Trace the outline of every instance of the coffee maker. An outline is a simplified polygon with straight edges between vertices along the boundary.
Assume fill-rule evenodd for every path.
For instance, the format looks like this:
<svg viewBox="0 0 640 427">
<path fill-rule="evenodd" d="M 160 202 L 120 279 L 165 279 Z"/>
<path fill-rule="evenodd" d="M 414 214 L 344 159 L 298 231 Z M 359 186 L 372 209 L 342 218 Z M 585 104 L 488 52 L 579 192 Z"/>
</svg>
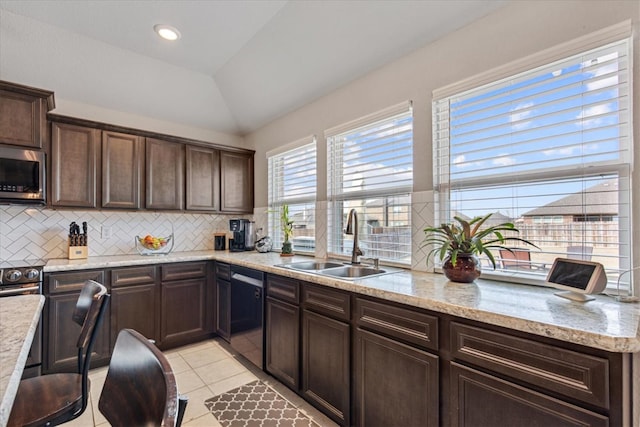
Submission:
<svg viewBox="0 0 640 427">
<path fill-rule="evenodd" d="M 249 251 L 254 250 L 255 244 L 255 223 L 246 219 L 232 219 L 229 221 L 230 225 L 230 229 L 233 233 L 233 238 L 229 244 L 229 250 L 232 252 Z"/>
</svg>

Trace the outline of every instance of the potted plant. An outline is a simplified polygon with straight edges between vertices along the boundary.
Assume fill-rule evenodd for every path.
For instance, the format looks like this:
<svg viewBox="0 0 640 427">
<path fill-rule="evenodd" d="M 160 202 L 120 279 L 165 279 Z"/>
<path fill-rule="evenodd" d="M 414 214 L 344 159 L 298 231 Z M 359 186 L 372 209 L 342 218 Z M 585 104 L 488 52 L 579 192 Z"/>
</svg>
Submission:
<svg viewBox="0 0 640 427">
<path fill-rule="evenodd" d="M 428 252 L 427 263 L 432 256 L 438 254 L 443 263 L 442 268 L 444 273 L 449 280 L 456 282 L 471 283 L 481 274 L 481 268 L 477 255 L 486 255 L 495 270 L 496 266 L 495 258 L 491 251 L 501 249 L 513 252 L 513 250 L 505 245 L 510 242 L 519 242 L 533 246 L 539 249 L 536 245 L 522 238 L 504 235 L 503 232 L 520 232 L 512 223 L 502 223 L 497 225 L 482 227 L 492 214 L 482 217 L 478 216 L 468 221 L 456 216 L 454 218 L 457 223 L 444 223 L 437 227 L 428 227 L 424 229 L 426 237 L 422 246 L 431 245 L 435 246 Z"/>
<path fill-rule="evenodd" d="M 293 221 L 289 217 L 289 209 L 287 203 L 282 206 L 281 212 L 280 221 L 284 237 L 281 251 L 281 255 L 286 256 L 293 254 L 292 249 L 292 244 L 289 239 L 292 237 L 293 231 Z"/>
</svg>

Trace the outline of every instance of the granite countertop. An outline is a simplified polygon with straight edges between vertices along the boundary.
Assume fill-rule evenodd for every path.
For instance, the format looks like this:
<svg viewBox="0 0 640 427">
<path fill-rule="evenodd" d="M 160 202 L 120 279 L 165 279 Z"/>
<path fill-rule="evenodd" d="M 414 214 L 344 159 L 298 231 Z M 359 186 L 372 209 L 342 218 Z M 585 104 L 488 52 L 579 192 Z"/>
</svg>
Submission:
<svg viewBox="0 0 640 427">
<path fill-rule="evenodd" d="M 39 320 L 45 298 L 41 295 L 24 295 L 0 298 L 0 398 L 0 426 L 6 426 L 21 378 L 24 367 Z"/>
<path fill-rule="evenodd" d="M 83 260 L 51 259 L 44 268 L 45 273 L 82 269 L 107 268 L 162 263 L 207 260 L 217 260 L 303 280 L 318 284 L 452 315 L 612 352 L 640 352 L 640 304 L 621 303 L 606 295 L 597 295 L 595 300 L 584 303 L 574 302 L 554 295 L 555 289 L 479 279 L 473 284 L 450 283 L 443 275 L 404 270 L 391 274 L 352 281 L 326 277 L 279 267 L 278 264 L 310 260 L 310 257 L 298 256 L 283 258 L 277 253 L 210 251 L 173 253 L 163 256 L 148 256 L 134 255 L 93 257 Z"/>
</svg>

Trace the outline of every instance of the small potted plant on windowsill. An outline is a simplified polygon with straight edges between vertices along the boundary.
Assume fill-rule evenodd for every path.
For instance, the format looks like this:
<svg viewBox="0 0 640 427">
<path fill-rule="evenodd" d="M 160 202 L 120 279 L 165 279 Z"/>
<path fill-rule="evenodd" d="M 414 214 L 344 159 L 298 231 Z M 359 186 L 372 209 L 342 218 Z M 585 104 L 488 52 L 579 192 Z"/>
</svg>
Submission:
<svg viewBox="0 0 640 427">
<path fill-rule="evenodd" d="M 518 242 L 533 246 L 539 249 L 536 245 L 527 240 L 518 237 L 504 236 L 503 232 L 520 232 L 512 223 L 503 223 L 481 228 L 484 223 L 493 215 L 489 214 L 483 217 L 476 217 L 468 221 L 456 216 L 454 218 L 457 223 L 444 223 L 437 227 L 428 227 L 424 229 L 426 237 L 421 246 L 434 245 L 427 255 L 427 263 L 432 256 L 438 254 L 441 261 L 443 261 L 442 269 L 446 277 L 453 282 L 470 283 L 480 276 L 481 268 L 477 255 L 486 255 L 495 270 L 496 266 L 495 258 L 491 251 L 502 249 L 514 252 L 511 248 L 504 246 L 509 242 Z"/>
<path fill-rule="evenodd" d="M 289 209 L 287 204 L 282 205 L 280 220 L 284 238 L 281 251 L 281 256 L 293 256 L 292 245 L 289 239 L 292 237 L 293 231 L 293 221 L 289 217 Z"/>
</svg>

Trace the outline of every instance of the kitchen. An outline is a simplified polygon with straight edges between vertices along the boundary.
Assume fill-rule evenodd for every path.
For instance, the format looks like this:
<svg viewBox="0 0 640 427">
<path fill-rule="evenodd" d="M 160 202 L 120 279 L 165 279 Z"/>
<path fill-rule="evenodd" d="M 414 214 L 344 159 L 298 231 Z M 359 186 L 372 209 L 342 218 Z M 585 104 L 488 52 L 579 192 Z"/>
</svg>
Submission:
<svg viewBox="0 0 640 427">
<path fill-rule="evenodd" d="M 267 229 L 267 170 L 266 153 L 306 135 L 316 135 L 320 141 L 326 129 L 408 99 L 413 100 L 414 128 L 414 161 L 413 198 L 417 211 L 424 211 L 433 189 L 431 165 L 431 91 L 480 72 L 554 46 L 631 18 L 637 39 L 638 11 L 636 2 L 555 2 L 542 8 L 535 2 L 516 2 L 497 9 L 467 26 L 413 52 L 404 55 L 364 76 L 333 83 L 331 92 L 310 102 L 292 107 L 249 131 L 235 133 L 219 124 L 214 131 L 205 126 L 175 124 L 160 112 L 156 119 L 151 113 L 141 114 L 124 107 L 89 102 L 77 92 L 91 92 L 90 88 L 81 86 L 86 77 L 76 74 L 87 71 L 98 74 L 98 70 L 89 69 L 91 61 L 81 64 L 73 54 L 73 46 L 80 47 L 87 56 L 97 42 L 76 36 L 2 8 L 1 79 L 55 91 L 56 115 L 115 125 L 201 141 L 210 141 L 225 147 L 255 151 L 253 212 L 245 212 L 256 222 L 256 228 Z M 118 210 L 68 209 L 44 209 L 11 205 L 1 207 L 0 236 L 0 258 L 4 261 L 32 259 L 64 259 L 68 256 L 66 244 L 69 224 L 73 221 L 89 224 L 89 258 L 135 254 L 134 236 L 144 233 L 169 233 L 168 224 L 173 224 L 176 237 L 173 253 L 213 250 L 212 233 L 229 230 L 228 220 L 239 215 L 217 213 L 204 215 L 187 211 L 142 210 L 133 214 Z M 326 204 L 326 154 L 319 148 L 317 200 Z M 185 95 L 172 92 L 191 89 L 180 84 L 176 89 L 169 87 L 159 93 L 139 95 L 152 105 L 162 105 L 154 96 L 171 96 L 178 100 Z M 41 67 L 31 67 L 28 58 L 47 58 L 47 63 L 60 63 L 61 75 L 42 73 Z M 139 59 L 128 52 L 110 51 L 116 63 L 140 67 Z M 261 122 L 261 112 L 256 110 L 264 105 L 250 99 L 242 102 L 257 121 Z M 42 40 L 34 40 L 26 34 L 32 25 L 32 34 L 42 34 L 45 39 L 67 41 L 54 49 Z M 427 270 L 423 254 L 413 250 L 412 269 L 416 271 Z M 221 83 L 239 70 L 232 61 L 218 77 Z M 413 234 L 419 233 L 431 220 L 427 216 L 412 224 Z M 633 251 L 638 266 L 638 230 L 634 230 Z M 180 73 L 171 69 L 186 80 L 201 82 L 197 75 Z M 127 98 L 114 82 L 106 90 Z M 77 82 L 77 88 L 63 86 L 62 81 Z M 95 91 L 102 91 L 102 84 L 95 81 Z M 638 183 L 638 171 L 633 171 L 633 182 Z M 189 92 L 193 101 L 201 98 L 194 92 Z M 637 84 L 634 88 L 634 100 L 638 100 Z M 322 248 L 316 248 L 318 256 L 323 257 Z M 540 23 L 545 23 L 545 32 L 540 32 Z M 502 37 L 506 33 L 512 34 L 507 41 Z M 294 86 L 293 92 L 305 92 Z M 638 57 L 636 40 L 634 58 Z M 256 80 L 255 84 L 264 86 L 264 82 Z M 251 86 L 246 86 L 251 91 L 260 92 Z M 638 162 L 638 149 L 633 155 Z M 640 214 L 635 206 L 634 216 Z"/>
</svg>

